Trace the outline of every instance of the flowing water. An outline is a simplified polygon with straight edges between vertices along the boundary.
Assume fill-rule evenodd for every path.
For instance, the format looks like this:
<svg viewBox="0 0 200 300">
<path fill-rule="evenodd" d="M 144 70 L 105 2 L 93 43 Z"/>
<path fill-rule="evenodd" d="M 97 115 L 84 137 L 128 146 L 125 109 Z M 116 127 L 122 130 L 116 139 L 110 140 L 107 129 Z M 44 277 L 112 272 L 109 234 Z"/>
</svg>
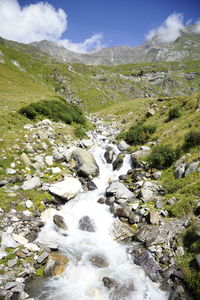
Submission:
<svg viewBox="0 0 200 300">
<path fill-rule="evenodd" d="M 168 294 L 160 290 L 157 284 L 152 282 L 145 274 L 141 267 L 134 264 L 130 254 L 127 253 L 126 248 L 131 247 L 132 243 L 118 242 L 113 240 L 110 230 L 114 219 L 107 205 L 98 203 L 97 200 L 105 194 L 105 190 L 111 180 L 118 180 L 119 175 L 124 174 L 131 168 L 130 163 L 130 156 L 126 154 L 122 168 L 113 172 L 112 165 L 107 164 L 104 158 L 105 149 L 108 144 L 107 140 L 99 134 L 95 136 L 93 132 L 90 136 L 96 143 L 91 150 L 100 168 L 100 175 L 93 180 L 99 189 L 80 193 L 77 197 L 71 200 L 61 207 L 59 214 L 63 216 L 68 227 L 67 236 L 63 236 L 58 230 L 50 217 L 47 221 L 39 236 L 39 241 L 47 245 L 53 242 L 59 244 L 59 250 L 69 258 L 69 263 L 63 274 L 55 278 L 49 279 L 44 285 L 36 299 L 41 300 L 108 300 L 113 299 L 117 300 L 121 299 L 126 300 L 164 300 L 168 299 Z M 127 292 L 126 296 L 113 296 L 113 293 L 104 286 L 102 278 L 106 276 L 115 279 L 120 285 L 129 287 L 132 282 L 134 285 L 134 291 Z M 84 216 L 88 216 L 93 219 L 96 226 L 96 232 L 88 232 L 79 230 L 78 227 L 79 220 Z M 97 268 L 90 263 L 88 258 L 93 255 L 97 255 L 103 257 L 110 264 L 105 268 Z M 111 145 L 117 154 L 119 151 L 115 145 Z"/>
</svg>

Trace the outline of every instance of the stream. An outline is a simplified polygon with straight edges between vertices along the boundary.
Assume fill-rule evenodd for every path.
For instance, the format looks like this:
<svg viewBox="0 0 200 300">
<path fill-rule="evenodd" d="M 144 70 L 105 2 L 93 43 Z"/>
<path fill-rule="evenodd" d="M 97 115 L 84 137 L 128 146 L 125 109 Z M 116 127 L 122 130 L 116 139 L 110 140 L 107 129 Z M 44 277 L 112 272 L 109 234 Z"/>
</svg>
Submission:
<svg viewBox="0 0 200 300">
<path fill-rule="evenodd" d="M 105 196 L 105 191 L 111 181 L 118 180 L 119 175 L 126 174 L 131 167 L 130 155 L 125 155 L 123 166 L 117 171 L 113 171 L 112 164 L 107 164 L 104 157 L 105 149 L 107 146 L 111 146 L 117 155 L 119 151 L 116 145 L 110 143 L 110 140 L 106 136 L 101 134 L 105 129 L 104 125 L 98 124 L 96 130 L 88 134 L 89 138 L 94 141 L 94 145 L 90 150 L 93 154 L 100 170 L 99 176 L 93 179 L 98 189 L 92 191 L 82 192 L 75 198 L 63 205 L 58 213 L 63 217 L 68 228 L 67 236 L 64 236 L 61 231 L 57 230 L 56 226 L 53 222 L 52 217 L 47 219 L 44 227 L 41 231 L 38 240 L 39 242 L 47 245 L 53 243 L 59 244 L 60 252 L 69 258 L 69 262 L 64 272 L 59 276 L 46 280 L 41 289 L 37 291 L 37 295 L 34 295 L 35 299 L 40 300 L 122 300 L 167 300 L 169 296 L 167 292 L 160 290 L 158 284 L 151 281 L 145 274 L 142 268 L 134 264 L 132 256 L 128 253 L 127 248 L 133 247 L 133 243 L 129 242 L 115 242 L 111 234 L 111 229 L 114 218 L 106 204 L 101 204 L 97 202 L 99 198 Z M 85 216 L 89 216 L 94 222 L 96 227 L 95 232 L 82 231 L 78 228 L 79 220 Z M 114 293 L 112 289 L 105 287 L 102 280 L 105 276 L 117 281 L 123 288 L 119 294 Z M 96 267 L 89 262 L 89 257 L 96 255 L 102 257 L 108 262 L 108 266 L 101 268 Z"/>
</svg>

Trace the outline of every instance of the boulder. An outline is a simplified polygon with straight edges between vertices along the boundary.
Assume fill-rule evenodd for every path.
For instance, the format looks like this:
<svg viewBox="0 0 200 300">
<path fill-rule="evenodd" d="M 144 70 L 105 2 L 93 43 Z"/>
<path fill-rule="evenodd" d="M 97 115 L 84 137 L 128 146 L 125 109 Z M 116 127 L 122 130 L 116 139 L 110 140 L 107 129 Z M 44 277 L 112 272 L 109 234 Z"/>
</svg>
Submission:
<svg viewBox="0 0 200 300">
<path fill-rule="evenodd" d="M 123 163 L 124 155 L 122 154 L 118 154 L 117 158 L 114 160 L 112 166 L 113 164 L 113 170 L 118 170 L 122 167 Z"/>
<path fill-rule="evenodd" d="M 63 273 L 69 260 L 68 259 L 67 257 L 58 253 L 50 253 L 48 257 L 48 259 L 44 269 L 44 275 L 49 277 L 56 276 L 57 276 Z"/>
<path fill-rule="evenodd" d="M 185 172 L 185 177 L 186 177 L 190 174 L 197 171 L 199 166 L 200 161 L 199 163 L 199 161 L 195 162 L 190 163 Z"/>
<path fill-rule="evenodd" d="M 83 231 L 94 232 L 95 232 L 96 227 L 94 222 L 89 216 L 86 216 L 82 217 L 79 221 L 79 229 Z"/>
<path fill-rule="evenodd" d="M 119 141 L 121 142 L 117 145 L 119 150 L 122 151 L 128 150 L 127 149 L 131 146 L 128 144 L 124 141 Z"/>
<path fill-rule="evenodd" d="M 97 188 L 96 184 L 92 181 L 88 181 L 87 184 L 88 190 L 92 191 L 96 189 L 97 189 Z"/>
<path fill-rule="evenodd" d="M 145 148 L 138 150 L 132 153 L 131 156 L 132 164 L 134 168 L 139 168 L 143 167 L 143 164 L 139 161 L 143 158 L 151 154 L 152 151 L 150 147 L 146 146 Z"/>
<path fill-rule="evenodd" d="M 122 222 L 117 218 L 113 222 L 111 230 L 111 234 L 116 241 L 121 241 L 127 238 L 135 236 L 138 230 L 137 228 L 133 228 L 126 224 Z"/>
<path fill-rule="evenodd" d="M 98 268 L 105 268 L 109 266 L 107 265 L 109 265 L 107 261 L 103 256 L 97 255 L 93 255 L 89 257 L 89 260 L 92 265 Z"/>
<path fill-rule="evenodd" d="M 75 197 L 81 190 L 81 182 L 76 178 L 68 176 L 69 177 L 65 177 L 65 178 L 63 181 L 52 184 L 49 188 L 50 193 L 59 197 L 64 200 L 69 200 Z"/>
<path fill-rule="evenodd" d="M 158 225 L 159 221 L 160 221 L 160 217 L 157 212 L 153 211 L 151 211 L 151 213 L 150 211 L 148 216 L 149 218 L 149 222 L 154 225 Z"/>
<path fill-rule="evenodd" d="M 99 168 L 92 154 L 88 151 L 84 149 L 78 148 L 76 148 L 73 152 L 73 157 L 75 160 L 77 164 L 77 166 L 76 167 L 80 176 L 92 178 L 99 175 Z"/>
<path fill-rule="evenodd" d="M 145 201 L 150 201 L 154 199 L 156 195 L 157 196 L 159 194 L 160 188 L 157 184 L 149 181 L 145 181 L 142 188 L 141 189 L 139 193 L 138 197 L 143 199 Z"/>
<path fill-rule="evenodd" d="M 81 142 L 83 146 L 83 147 L 87 148 L 91 148 L 93 145 L 94 144 L 92 140 L 88 139 L 84 139 L 82 140 L 81 141 Z"/>
<path fill-rule="evenodd" d="M 106 149 L 105 153 L 104 154 L 105 159 L 108 164 L 111 164 L 113 160 L 115 154 L 113 150 L 109 145 Z"/>
<path fill-rule="evenodd" d="M 41 186 L 41 182 L 39 177 L 32 177 L 32 178 L 24 182 L 22 186 L 21 187 L 23 190 L 27 190 L 36 189 Z"/>
<path fill-rule="evenodd" d="M 118 181 L 113 181 L 106 190 L 106 195 L 109 196 L 113 196 L 113 195 L 118 199 L 131 199 L 135 196 L 134 195 L 125 185 Z"/>
<path fill-rule="evenodd" d="M 154 116 L 155 112 L 156 111 L 152 108 L 148 110 L 146 114 L 147 118 L 148 117 Z"/>
<path fill-rule="evenodd" d="M 116 288 L 114 289 L 118 288 L 118 284 L 117 281 L 109 277 L 103 277 L 103 282 L 105 287 L 109 289 L 111 289 Z"/>
<path fill-rule="evenodd" d="M 158 280 L 158 271 L 162 270 L 158 262 L 155 260 L 150 251 L 143 249 L 139 249 L 135 254 L 135 263 L 141 266 L 145 272 L 153 282 Z"/>
<path fill-rule="evenodd" d="M 66 224 L 65 223 L 64 218 L 62 216 L 58 215 L 54 215 L 53 218 L 54 223 L 60 228 L 64 230 L 67 230 L 68 229 Z"/>
<path fill-rule="evenodd" d="M 185 172 L 186 165 L 187 164 L 182 162 L 175 168 L 174 173 L 174 175 L 176 179 L 179 179 L 183 177 Z"/>
</svg>

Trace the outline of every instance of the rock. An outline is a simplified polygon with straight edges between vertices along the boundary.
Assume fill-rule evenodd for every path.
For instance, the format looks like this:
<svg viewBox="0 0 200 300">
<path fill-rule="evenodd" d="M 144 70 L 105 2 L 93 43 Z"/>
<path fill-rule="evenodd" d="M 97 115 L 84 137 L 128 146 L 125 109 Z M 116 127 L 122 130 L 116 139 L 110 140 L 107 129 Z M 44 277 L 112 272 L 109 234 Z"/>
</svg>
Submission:
<svg viewBox="0 0 200 300">
<path fill-rule="evenodd" d="M 183 177 L 185 172 L 186 164 L 187 163 L 180 163 L 176 168 L 174 171 L 174 175 L 176 179 L 179 179 Z"/>
<path fill-rule="evenodd" d="M 59 215 L 54 215 L 53 218 L 54 223 L 60 228 L 64 230 L 67 230 L 68 229 L 67 225 L 66 225 L 63 217 Z"/>
<path fill-rule="evenodd" d="M 148 110 L 146 114 L 147 118 L 148 117 L 154 116 L 155 112 L 156 111 L 152 108 Z"/>
<path fill-rule="evenodd" d="M 42 222 L 49 222 L 47 221 L 52 220 L 54 215 L 58 213 L 58 211 L 54 208 L 47 208 L 43 213 L 42 211 L 41 218 Z"/>
<path fill-rule="evenodd" d="M 43 253 L 38 256 L 37 261 L 40 265 L 42 263 L 48 258 L 49 254 L 49 253 L 45 251 Z"/>
<path fill-rule="evenodd" d="M 26 204 L 26 208 L 29 209 L 32 207 L 33 207 L 33 202 L 30 200 L 28 200 L 24 203 Z"/>
<path fill-rule="evenodd" d="M 21 250 L 18 250 L 16 253 L 16 255 L 20 258 L 26 259 L 24 258 L 26 258 L 26 254 Z"/>
<path fill-rule="evenodd" d="M 142 188 L 139 193 L 138 197 L 143 199 L 145 201 L 150 201 L 154 199 L 158 194 L 159 189 L 158 185 L 154 183 L 149 181 L 145 181 Z"/>
<path fill-rule="evenodd" d="M 123 163 L 124 155 L 122 154 L 118 154 L 117 158 L 114 160 L 112 166 L 113 164 L 113 170 L 118 170 L 122 167 Z"/>
<path fill-rule="evenodd" d="M 25 148 L 28 153 L 34 153 L 35 152 L 31 144 L 30 143 L 26 143 Z"/>
<path fill-rule="evenodd" d="M 190 163 L 185 172 L 185 177 L 186 177 L 190 174 L 197 171 L 198 169 L 199 164 L 200 162 L 198 161 L 196 162 L 194 162 Z"/>
<path fill-rule="evenodd" d="M 56 276 L 57 276 L 63 273 L 69 260 L 68 259 L 67 257 L 58 253 L 50 253 L 47 262 L 44 269 L 44 275 L 49 277 Z"/>
<path fill-rule="evenodd" d="M 175 251 L 176 256 L 180 257 L 184 255 L 184 250 L 182 246 L 179 246 Z"/>
<path fill-rule="evenodd" d="M 22 153 L 21 156 L 21 158 L 25 164 L 25 165 L 30 166 L 31 164 L 31 162 L 29 158 L 26 153 Z"/>
<path fill-rule="evenodd" d="M 93 191 L 93 190 L 97 189 L 97 188 L 96 184 L 92 181 L 88 181 L 87 184 L 87 186 L 89 191 Z"/>
<path fill-rule="evenodd" d="M 9 182 L 9 181 L 5 179 L 6 180 L 1 180 L 0 183 L 0 187 L 4 187 L 3 186 L 8 184 Z"/>
<path fill-rule="evenodd" d="M 14 240 L 19 243 L 19 244 L 24 245 L 28 243 L 28 240 L 24 237 L 22 235 L 14 234 L 12 235 Z"/>
<path fill-rule="evenodd" d="M 146 147 L 148 148 L 138 150 L 132 153 L 131 155 L 131 159 L 133 167 L 134 168 L 139 168 L 143 167 L 142 163 L 139 161 L 143 158 L 151 154 L 152 151 L 150 147 Z"/>
<path fill-rule="evenodd" d="M 76 148 L 73 152 L 73 157 L 75 160 L 77 164 L 76 168 L 77 168 L 79 176 L 88 177 L 92 178 L 99 175 L 99 168 L 92 154 L 93 153 L 91 153 L 84 149 L 78 148 Z"/>
<path fill-rule="evenodd" d="M 33 252 L 37 252 L 41 250 L 40 249 L 36 244 L 32 243 L 28 243 L 24 245 L 25 247 L 26 248 L 31 251 Z"/>
<path fill-rule="evenodd" d="M 109 264 L 108 263 L 105 258 L 99 255 L 92 255 L 94 256 L 90 256 L 89 259 L 90 263 L 94 266 L 100 268 L 104 268 L 108 267 Z"/>
<path fill-rule="evenodd" d="M 158 262 L 155 260 L 150 251 L 142 249 L 143 250 L 139 249 L 135 254 L 135 263 L 141 266 L 152 281 L 157 281 L 158 279 L 158 274 L 157 274 L 161 269 L 161 268 Z"/>
<path fill-rule="evenodd" d="M 7 168 L 6 171 L 7 174 L 12 175 L 16 174 L 16 170 L 15 170 L 11 168 Z"/>
<path fill-rule="evenodd" d="M 62 170 L 58 167 L 53 167 L 51 168 L 52 174 L 57 174 L 62 172 Z"/>
<path fill-rule="evenodd" d="M 5 232 L 2 232 L 1 237 L 1 246 L 7 248 L 15 248 L 17 245 L 16 240 L 9 234 Z"/>
<path fill-rule="evenodd" d="M 15 287 L 16 287 L 16 282 L 8 282 L 5 286 L 5 290 L 9 290 Z"/>
<path fill-rule="evenodd" d="M 45 162 L 48 166 L 52 166 L 53 164 L 53 156 L 46 156 L 45 158 Z"/>
<path fill-rule="evenodd" d="M 167 222 L 163 224 L 158 226 L 154 225 L 155 226 L 150 225 L 146 225 L 141 228 L 135 237 L 135 239 L 140 241 L 144 243 L 147 247 L 158 244 L 166 243 L 168 244 L 176 235 L 178 233 L 184 230 L 185 228 L 185 219 L 174 219 Z"/>
<path fill-rule="evenodd" d="M 82 217 L 79 221 L 79 229 L 83 231 L 94 232 L 95 232 L 96 227 L 94 222 L 89 216 L 86 216 Z"/>
<path fill-rule="evenodd" d="M 160 217 L 157 212 L 153 211 L 149 212 L 149 222 L 154 225 L 158 225 L 159 221 L 160 221 Z"/>
<path fill-rule="evenodd" d="M 117 145 L 119 150 L 122 151 L 128 150 L 127 149 L 131 146 L 129 145 L 124 141 L 119 141 L 121 142 Z"/>
<path fill-rule="evenodd" d="M 200 270 L 200 255 L 199 253 L 196 257 L 197 264 Z"/>
<path fill-rule="evenodd" d="M 30 243 L 37 239 L 38 235 L 37 231 L 33 230 L 27 235 L 26 234 L 26 238 L 27 238 L 29 243 Z"/>
<path fill-rule="evenodd" d="M 50 193 L 59 197 L 63 199 L 64 200 L 69 200 L 75 197 L 81 190 L 81 182 L 76 178 L 68 176 L 66 176 L 64 180 L 51 185 L 49 188 Z"/>
<path fill-rule="evenodd" d="M 93 145 L 93 141 L 89 139 L 85 139 L 81 140 L 82 145 L 86 148 L 91 148 Z"/>
<path fill-rule="evenodd" d="M 158 172 L 154 172 L 152 175 L 153 179 L 157 180 L 161 178 L 162 174 L 162 172 L 161 171 L 157 171 Z"/>
<path fill-rule="evenodd" d="M 113 222 L 111 230 L 111 234 L 116 241 L 121 241 L 129 237 L 131 237 L 135 236 L 138 230 L 137 228 L 132 228 L 128 225 L 122 222 L 117 218 Z"/>
<path fill-rule="evenodd" d="M 113 160 L 115 154 L 113 149 L 109 146 L 106 148 L 106 150 L 104 154 L 105 159 L 108 164 L 111 164 Z"/>
<path fill-rule="evenodd" d="M 65 158 L 65 157 L 62 152 L 61 154 L 57 149 L 54 149 L 53 154 L 53 160 L 57 162 L 64 162 Z"/>
<path fill-rule="evenodd" d="M 130 191 L 127 189 L 125 185 L 118 181 L 113 181 L 106 190 L 106 195 L 109 196 L 113 196 L 113 195 L 118 199 L 132 199 L 134 196 L 134 194 Z"/>
<path fill-rule="evenodd" d="M 7 266 L 10 268 L 14 267 L 17 263 L 18 261 L 18 257 L 13 258 L 15 259 L 11 259 L 7 261 Z"/>
<path fill-rule="evenodd" d="M 109 289 L 116 288 L 114 289 L 118 288 L 118 284 L 117 281 L 111 278 L 107 277 L 103 277 L 103 282 L 105 287 Z"/>
<path fill-rule="evenodd" d="M 32 178 L 24 182 L 22 186 L 21 187 L 23 190 L 27 190 L 36 189 L 41 186 L 41 182 L 39 177 L 32 177 Z"/>
</svg>

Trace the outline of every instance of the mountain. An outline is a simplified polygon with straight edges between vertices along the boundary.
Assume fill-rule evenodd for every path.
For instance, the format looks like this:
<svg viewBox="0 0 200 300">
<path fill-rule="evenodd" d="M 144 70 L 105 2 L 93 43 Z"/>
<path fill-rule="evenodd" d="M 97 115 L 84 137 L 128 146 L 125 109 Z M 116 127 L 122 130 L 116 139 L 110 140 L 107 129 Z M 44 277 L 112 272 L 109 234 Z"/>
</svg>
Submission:
<svg viewBox="0 0 200 300">
<path fill-rule="evenodd" d="M 196 60 L 200 59 L 200 35 L 192 32 L 182 32 L 181 36 L 173 42 L 169 43 L 163 43 L 155 38 L 150 41 L 145 41 L 142 45 L 134 47 L 125 47 L 127 46 L 120 47 L 104 48 L 97 51 L 93 51 L 86 54 L 82 54 L 73 52 L 53 42 L 48 41 L 44 40 L 39 42 L 34 42 L 30 44 L 30 45 L 43 52 L 61 61 L 68 63 L 80 63 L 94 65 L 114 65 L 135 63 L 142 62 L 176 61 L 189 60 L 191 59 Z"/>
</svg>

